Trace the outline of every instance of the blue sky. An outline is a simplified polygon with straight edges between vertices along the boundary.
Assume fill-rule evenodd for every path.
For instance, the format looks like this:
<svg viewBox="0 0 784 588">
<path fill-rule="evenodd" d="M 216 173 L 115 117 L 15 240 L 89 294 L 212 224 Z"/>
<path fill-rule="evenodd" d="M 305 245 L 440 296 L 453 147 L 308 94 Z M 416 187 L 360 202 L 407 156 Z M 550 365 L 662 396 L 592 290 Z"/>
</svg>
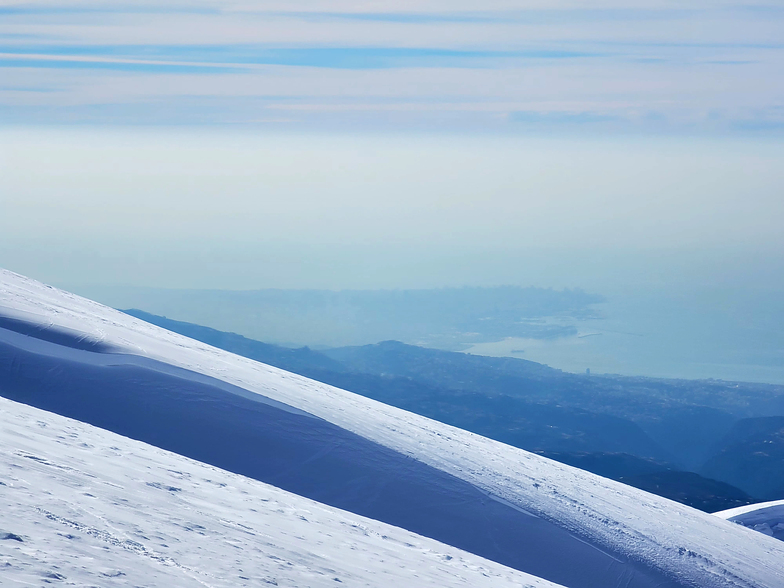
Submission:
<svg viewBox="0 0 784 588">
<path fill-rule="evenodd" d="M 257 125 L 276 131 L 314 129 L 526 132 L 531 130 L 694 133 L 781 133 L 784 123 L 784 9 L 779 2 L 670 2 L 662 0 L 568 2 L 375 1 L 358 5 L 338 0 L 292 2 L 86 2 L 0 3 L 0 124 Z"/>
</svg>

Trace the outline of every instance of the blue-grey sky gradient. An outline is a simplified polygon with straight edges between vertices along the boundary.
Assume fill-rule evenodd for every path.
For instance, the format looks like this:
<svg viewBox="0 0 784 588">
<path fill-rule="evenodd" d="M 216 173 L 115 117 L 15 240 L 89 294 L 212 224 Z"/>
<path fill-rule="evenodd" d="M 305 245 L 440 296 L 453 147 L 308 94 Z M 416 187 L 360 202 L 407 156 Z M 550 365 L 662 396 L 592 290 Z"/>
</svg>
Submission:
<svg viewBox="0 0 784 588">
<path fill-rule="evenodd" d="M 249 288 L 274 287 L 364 288 L 506 283 L 590 287 L 600 292 L 624 282 L 741 282 L 755 288 L 781 284 L 784 210 L 784 9 L 780 1 L 558 0 L 406 0 L 357 3 L 346 0 L 262 1 L 171 0 L 112 3 L 92 0 L 12 1 L 0 4 L 0 265 L 57 283 L 128 283 L 151 286 Z"/>
<path fill-rule="evenodd" d="M 620 284 L 738 282 L 753 288 L 782 286 L 784 143 L 776 138 L 757 139 L 653 136 L 569 137 L 413 134 L 264 133 L 212 127 L 114 129 L 25 127 L 0 131 L 0 208 L 0 258 L 4 267 L 60 283 L 124 283 L 153 286 L 223 288 L 375 288 L 505 284 L 583 287 L 603 292 Z"/>
<path fill-rule="evenodd" d="M 477 1 L 368 2 L 361 6 L 340 0 L 291 2 L 187 0 L 159 4 L 142 0 L 125 3 L 62 0 L 51 2 L 6 2 L 0 8 L 0 124 L 212 124 L 255 125 L 280 130 L 413 130 L 523 132 L 534 130 L 635 132 L 780 134 L 784 129 L 784 9 L 778 1 L 692 2 L 606 0 L 537 2 Z"/>
</svg>

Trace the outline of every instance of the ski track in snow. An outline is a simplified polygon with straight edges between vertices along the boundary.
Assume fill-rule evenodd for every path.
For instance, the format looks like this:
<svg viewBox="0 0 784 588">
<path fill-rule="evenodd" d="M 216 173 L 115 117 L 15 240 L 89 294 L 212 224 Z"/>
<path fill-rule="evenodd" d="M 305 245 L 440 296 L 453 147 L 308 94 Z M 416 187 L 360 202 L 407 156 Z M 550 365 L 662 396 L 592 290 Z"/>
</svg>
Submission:
<svg viewBox="0 0 784 588">
<path fill-rule="evenodd" d="M 784 544 L 762 534 L 653 495 L 417 415 L 219 350 L 148 324 L 94 302 L 58 290 L 7 271 L 0 271 L 0 307 L 5 316 L 80 333 L 84 340 L 109 345 L 127 354 L 145 356 L 223 381 L 326 420 L 352 432 L 467 481 L 500 500 L 569 529 L 593 545 L 658 568 L 684 586 L 780 588 L 784 586 Z"/>
<path fill-rule="evenodd" d="M 73 420 L 0 398 L 0 586 L 40 586 L 48 582 L 79 586 L 164 586 L 217 588 L 243 586 L 396 586 L 557 588 L 556 585 L 409 532 L 325 506 L 293 494 Z"/>
</svg>

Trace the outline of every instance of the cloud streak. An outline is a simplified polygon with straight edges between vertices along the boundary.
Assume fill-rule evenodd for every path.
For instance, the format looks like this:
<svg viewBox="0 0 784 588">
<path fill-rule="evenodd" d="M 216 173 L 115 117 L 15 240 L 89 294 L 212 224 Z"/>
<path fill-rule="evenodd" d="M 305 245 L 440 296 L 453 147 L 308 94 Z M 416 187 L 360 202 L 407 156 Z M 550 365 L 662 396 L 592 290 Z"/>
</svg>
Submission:
<svg viewBox="0 0 784 588">
<path fill-rule="evenodd" d="M 116 6 L 96 2 L 35 4 L 23 3 L 0 7 L 0 68 L 0 120 L 24 122 L 84 122 L 157 124 L 165 111 L 182 124 L 249 123 L 333 128 L 347 125 L 353 129 L 438 128 L 443 130 L 598 129 L 656 129 L 676 131 L 780 132 L 784 91 L 784 46 L 780 41 L 784 12 L 776 3 L 738 3 L 707 7 L 702 3 L 608 1 L 541 3 L 522 11 L 514 2 L 377 2 L 369 12 L 358 12 L 353 4 L 336 0 L 300 3 L 296 12 L 288 3 L 265 1 L 251 4 L 183 0 L 162 5 L 143 2 Z M 24 100 L 25 91 L 2 89 L 48 87 L 56 77 L 58 91 Z M 285 117 L 269 112 L 271 97 Z"/>
<path fill-rule="evenodd" d="M 198 67 L 209 73 L 209 66 L 217 73 L 221 66 L 235 69 L 243 65 L 276 65 L 341 69 L 374 69 L 422 67 L 455 67 L 464 68 L 487 67 L 501 67 L 522 61 L 539 60 L 572 59 L 596 56 L 596 54 L 572 50 L 540 49 L 509 51 L 462 50 L 409 47 L 300 47 L 288 48 L 247 45 L 211 45 L 205 46 L 173 45 L 132 45 L 100 46 L 49 45 L 26 47 L 20 52 L 14 47 L 0 47 L 0 58 L 6 63 L 11 62 L 46 67 L 73 67 L 76 63 L 87 68 L 91 63 L 100 68 L 109 64 L 172 67 Z"/>
</svg>

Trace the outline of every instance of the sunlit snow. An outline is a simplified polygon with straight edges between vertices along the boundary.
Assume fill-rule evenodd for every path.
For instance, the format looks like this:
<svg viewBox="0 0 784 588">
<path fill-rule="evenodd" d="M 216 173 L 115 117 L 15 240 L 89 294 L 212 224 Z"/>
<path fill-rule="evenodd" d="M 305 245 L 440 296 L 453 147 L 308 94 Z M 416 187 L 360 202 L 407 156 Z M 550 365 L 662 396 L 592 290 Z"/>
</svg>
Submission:
<svg viewBox="0 0 784 588">
<path fill-rule="evenodd" d="M 0 271 L 0 337 L 3 396 L 87 415 L 102 426 L 154 442 L 163 435 L 160 445 L 251 476 L 356 513 L 366 514 L 574 588 L 619 585 L 631 588 L 691 586 L 771 588 L 784 585 L 784 544 L 768 536 L 665 499 L 357 395 L 230 354 L 161 329 L 98 304 L 5 271 Z M 246 460 L 228 433 L 219 439 L 228 445 L 199 447 L 199 433 L 188 429 L 174 435 L 146 421 L 161 415 L 132 412 L 146 401 L 157 402 L 175 418 L 180 400 L 191 412 L 192 422 L 214 423 L 210 417 L 229 419 L 224 422 L 253 441 Z M 165 477 L 142 481 L 145 487 L 179 499 L 187 494 L 164 489 L 184 486 Z M 86 397 L 97 406 L 68 406 L 64 391 Z M 280 445 L 276 454 L 258 451 L 260 441 Z M 474 526 L 454 526 L 454 517 L 468 516 Z M 365 491 L 379 480 L 378 497 L 368 499 Z M 139 400 L 131 383 L 148 395 Z M 344 470 L 334 471 L 324 464 L 339 463 Z M 360 484 L 358 493 L 352 495 L 350 482 Z M 400 481 L 402 494 L 388 490 Z M 132 505 L 126 515 L 143 513 Z M 34 455 L 54 463 L 53 455 Z M 354 478 L 341 479 L 349 470 Z"/>
<path fill-rule="evenodd" d="M 65 580 L 71 585 L 128 586 L 361 586 L 531 586 L 547 588 L 553 584 L 394 527 L 328 507 L 278 489 L 79 422 L 0 398 L 0 585 L 40 585 L 45 580 Z"/>
</svg>

